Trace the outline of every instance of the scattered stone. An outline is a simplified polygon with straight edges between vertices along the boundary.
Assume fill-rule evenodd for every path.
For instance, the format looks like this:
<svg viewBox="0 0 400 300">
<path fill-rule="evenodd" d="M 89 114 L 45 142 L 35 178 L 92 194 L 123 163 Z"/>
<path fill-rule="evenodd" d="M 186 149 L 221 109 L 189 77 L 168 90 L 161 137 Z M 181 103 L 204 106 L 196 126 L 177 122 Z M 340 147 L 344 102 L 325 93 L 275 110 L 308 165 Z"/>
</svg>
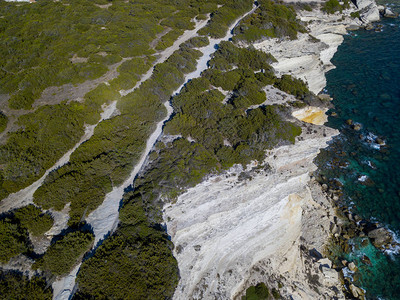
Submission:
<svg viewBox="0 0 400 300">
<path fill-rule="evenodd" d="M 378 137 L 379 138 L 376 138 L 375 142 L 380 145 L 384 145 L 385 143 L 383 139 L 382 141 L 382 139 Z"/>
<path fill-rule="evenodd" d="M 358 270 L 357 266 L 353 263 L 355 262 L 351 262 L 346 266 L 348 267 L 350 271 L 355 272 Z"/>
<path fill-rule="evenodd" d="M 375 27 L 371 24 L 367 24 L 365 27 L 365 30 L 373 30 L 374 28 Z"/>
<path fill-rule="evenodd" d="M 346 30 L 349 31 L 355 31 L 360 29 L 361 28 L 357 25 L 351 25 L 347 27 Z"/>
<path fill-rule="evenodd" d="M 353 126 L 353 120 L 349 119 L 347 121 L 346 119 L 346 124 L 351 126 L 352 124 Z"/>
<path fill-rule="evenodd" d="M 332 117 L 336 117 L 339 115 L 335 112 L 332 112 L 331 115 Z"/>
<path fill-rule="evenodd" d="M 326 101 L 330 101 L 333 99 L 329 96 L 331 95 L 325 94 L 319 94 L 318 97 L 320 100 Z"/>
<path fill-rule="evenodd" d="M 353 125 L 353 129 L 357 131 L 361 130 L 361 124 L 357 123 Z"/>
</svg>

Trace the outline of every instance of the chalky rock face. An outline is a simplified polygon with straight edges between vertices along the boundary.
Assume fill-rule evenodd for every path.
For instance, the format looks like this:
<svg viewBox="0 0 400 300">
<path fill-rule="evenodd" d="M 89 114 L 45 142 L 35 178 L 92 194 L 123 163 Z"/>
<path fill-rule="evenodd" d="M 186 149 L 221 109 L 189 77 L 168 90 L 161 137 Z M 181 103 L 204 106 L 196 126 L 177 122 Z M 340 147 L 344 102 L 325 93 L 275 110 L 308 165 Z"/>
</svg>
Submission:
<svg viewBox="0 0 400 300">
<path fill-rule="evenodd" d="M 308 136 L 305 130 L 295 145 L 283 146 L 271 151 L 267 156 L 265 167 L 260 168 L 249 166 L 246 171 L 239 167 L 235 167 L 223 175 L 212 177 L 181 195 L 175 204 L 165 206 L 165 219 L 169 233 L 175 246 L 174 254 L 178 261 L 181 279 L 174 296 L 175 299 L 231 299 L 240 297 L 244 289 L 259 282 L 265 282 L 271 286 L 277 285 L 278 279 L 283 286 L 280 290 L 281 295 L 291 295 L 293 299 L 320 298 L 331 299 L 333 295 L 341 298 L 341 294 L 336 295 L 330 288 L 338 286 L 338 273 L 325 264 L 314 262 L 305 249 L 317 249 L 321 252 L 329 231 L 328 205 L 324 208 L 319 202 L 326 201 L 317 185 L 311 185 L 309 173 L 317 169 L 312 160 L 337 131 L 321 126 L 308 125 L 318 132 Z M 315 282 L 310 281 L 310 274 L 315 276 Z"/>
</svg>

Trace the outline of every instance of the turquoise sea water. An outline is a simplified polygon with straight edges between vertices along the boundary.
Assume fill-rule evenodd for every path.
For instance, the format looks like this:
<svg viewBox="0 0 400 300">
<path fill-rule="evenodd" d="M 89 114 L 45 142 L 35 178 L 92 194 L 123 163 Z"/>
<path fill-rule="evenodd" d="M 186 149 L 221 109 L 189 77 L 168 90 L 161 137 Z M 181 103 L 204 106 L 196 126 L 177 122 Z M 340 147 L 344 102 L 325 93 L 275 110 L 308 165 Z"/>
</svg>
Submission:
<svg viewBox="0 0 400 300">
<path fill-rule="evenodd" d="M 378 23 L 383 25 L 382 32 L 360 30 L 345 37 L 345 41 L 339 48 L 332 61 L 338 67 L 327 74 L 327 92 L 334 97 L 336 117 L 329 117 L 329 126 L 339 129 L 341 133 L 332 143 L 327 151 L 323 151 L 317 161 L 322 174 L 329 178 L 338 180 L 343 186 L 344 196 L 343 203 L 364 218 L 381 223 L 400 236 L 400 19 L 385 19 Z M 361 271 L 356 275 L 358 284 L 367 290 L 367 298 L 372 299 L 400 299 L 400 252 L 395 250 L 384 253 L 375 249 L 371 244 L 362 243 L 362 239 L 354 239 L 353 252 L 346 258 L 356 261 Z M 356 131 L 345 123 L 349 119 L 361 124 L 361 131 Z M 364 254 L 370 258 L 372 265 L 361 261 Z M 396 11 L 400 11 L 400 2 L 390 4 Z M 386 144 L 381 146 L 377 143 L 378 137 Z"/>
</svg>

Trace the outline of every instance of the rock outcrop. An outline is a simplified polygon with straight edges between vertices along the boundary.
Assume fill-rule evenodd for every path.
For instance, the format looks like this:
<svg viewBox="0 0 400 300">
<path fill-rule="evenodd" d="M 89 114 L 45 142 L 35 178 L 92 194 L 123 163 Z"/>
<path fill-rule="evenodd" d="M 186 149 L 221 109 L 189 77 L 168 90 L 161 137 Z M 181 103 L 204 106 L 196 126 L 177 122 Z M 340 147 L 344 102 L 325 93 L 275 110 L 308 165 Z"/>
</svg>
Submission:
<svg viewBox="0 0 400 300">
<path fill-rule="evenodd" d="M 283 146 L 269 152 L 263 168 L 254 165 L 245 170 L 240 167 L 233 168 L 226 174 L 213 177 L 191 189 L 179 197 L 176 203 L 165 207 L 165 219 L 169 233 L 175 245 L 174 254 L 178 261 L 181 278 L 174 299 L 230 299 L 240 297 L 247 287 L 262 282 L 278 289 L 282 296 L 290 296 L 294 299 L 331 299 L 335 297 L 342 298 L 337 272 L 331 268 L 328 260 L 315 257 L 310 250 L 322 253 L 329 234 L 331 219 L 333 215 L 318 183 L 310 180 L 310 173 L 316 169 L 313 161 L 319 151 L 338 131 L 322 126 L 309 125 L 303 126 L 312 128 L 312 135 L 306 127 L 295 145 Z M 244 172 L 248 176 L 241 176 Z"/>
</svg>

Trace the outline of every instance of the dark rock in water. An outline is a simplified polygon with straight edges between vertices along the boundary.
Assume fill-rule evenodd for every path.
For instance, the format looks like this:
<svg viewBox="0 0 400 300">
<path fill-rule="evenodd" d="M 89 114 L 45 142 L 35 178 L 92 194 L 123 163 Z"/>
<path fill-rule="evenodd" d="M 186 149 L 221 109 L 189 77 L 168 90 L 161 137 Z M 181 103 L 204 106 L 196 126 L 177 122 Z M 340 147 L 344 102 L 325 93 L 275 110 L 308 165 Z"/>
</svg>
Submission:
<svg viewBox="0 0 400 300">
<path fill-rule="evenodd" d="M 347 121 L 346 119 L 346 124 L 351 126 L 352 124 L 353 126 L 353 120 L 349 119 Z"/>
<path fill-rule="evenodd" d="M 331 115 L 333 117 L 337 117 L 338 116 L 336 112 L 332 112 Z"/>
<path fill-rule="evenodd" d="M 365 30 L 370 30 L 374 29 L 374 26 L 371 24 L 369 24 L 365 26 Z"/>
<path fill-rule="evenodd" d="M 319 94 L 318 97 L 320 100 L 325 101 L 330 101 L 333 99 L 329 96 L 331 95 L 325 94 Z"/>
<path fill-rule="evenodd" d="M 365 238 L 367 239 L 363 239 L 361 243 L 361 246 L 365 248 L 366 247 L 367 247 L 369 243 L 369 239 Z"/>
<path fill-rule="evenodd" d="M 368 232 L 368 236 L 371 240 L 373 245 L 378 248 L 382 249 L 385 246 L 392 242 L 392 237 L 389 231 L 386 229 L 382 227 L 381 227 Z"/>
<path fill-rule="evenodd" d="M 364 264 L 371 266 L 372 266 L 372 263 L 369 257 L 365 255 L 364 254 L 361 260 Z"/>
<path fill-rule="evenodd" d="M 385 144 L 384 140 L 383 140 L 380 138 L 376 138 L 375 142 L 380 145 L 384 145 Z"/>
<path fill-rule="evenodd" d="M 357 131 L 361 130 L 361 124 L 357 123 L 353 125 L 353 129 Z"/>
</svg>

